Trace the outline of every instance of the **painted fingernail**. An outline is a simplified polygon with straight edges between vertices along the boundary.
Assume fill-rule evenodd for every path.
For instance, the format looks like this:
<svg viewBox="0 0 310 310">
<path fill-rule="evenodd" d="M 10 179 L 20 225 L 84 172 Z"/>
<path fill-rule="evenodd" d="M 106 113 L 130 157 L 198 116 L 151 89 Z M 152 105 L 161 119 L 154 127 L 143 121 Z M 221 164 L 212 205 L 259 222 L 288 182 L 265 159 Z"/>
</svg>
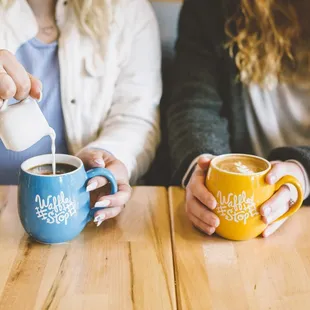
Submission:
<svg viewBox="0 0 310 310">
<path fill-rule="evenodd" d="M 269 207 L 265 207 L 263 210 L 264 216 L 267 217 L 269 216 L 271 212 L 271 208 Z"/>
<path fill-rule="evenodd" d="M 101 166 L 105 166 L 105 163 L 103 159 L 96 159 L 95 162 L 96 163 Z"/>
<path fill-rule="evenodd" d="M 99 182 L 95 181 L 91 183 L 86 187 L 86 191 L 88 192 L 92 191 L 96 189 L 98 185 L 98 183 Z"/>
<path fill-rule="evenodd" d="M 215 222 L 215 227 L 217 228 L 220 224 L 220 223 L 219 219 L 216 219 Z"/>
<path fill-rule="evenodd" d="M 111 202 L 109 201 L 111 200 L 101 200 L 103 201 L 99 201 L 95 203 L 94 207 L 105 207 L 109 206 Z"/>
<path fill-rule="evenodd" d="M 266 238 L 270 235 L 270 232 L 267 230 L 263 233 L 263 237 Z"/>
<path fill-rule="evenodd" d="M 210 235 L 214 233 L 215 232 L 215 228 L 213 226 L 211 229 L 210 227 L 209 233 Z"/>
<path fill-rule="evenodd" d="M 98 227 L 105 219 L 106 215 L 105 214 L 101 214 L 99 215 L 98 215 L 94 218 L 94 222 L 97 223 L 101 222 L 99 225 L 97 224 Z"/>
<path fill-rule="evenodd" d="M 214 210 L 216 208 L 217 204 L 217 202 L 213 200 L 209 200 L 209 202 L 207 202 L 207 205 L 209 209 Z"/>
<path fill-rule="evenodd" d="M 101 220 L 97 222 L 97 227 L 98 227 L 102 224 L 103 220 Z"/>
<path fill-rule="evenodd" d="M 270 224 L 272 222 L 270 217 L 265 217 L 266 221 L 266 224 Z"/>
<path fill-rule="evenodd" d="M 39 97 L 38 102 L 42 102 L 41 101 L 43 97 L 43 94 L 41 89 Z"/>
</svg>

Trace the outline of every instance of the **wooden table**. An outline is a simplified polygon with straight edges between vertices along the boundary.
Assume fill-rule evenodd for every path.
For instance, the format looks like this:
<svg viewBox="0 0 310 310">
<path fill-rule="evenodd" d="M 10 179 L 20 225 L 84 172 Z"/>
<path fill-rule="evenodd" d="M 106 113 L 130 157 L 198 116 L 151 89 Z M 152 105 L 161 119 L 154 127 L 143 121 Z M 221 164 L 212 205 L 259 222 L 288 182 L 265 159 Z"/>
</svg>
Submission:
<svg viewBox="0 0 310 310">
<path fill-rule="evenodd" d="M 257 239 L 245 242 L 232 242 L 216 237 L 209 237 L 195 230 L 187 219 L 184 210 L 184 191 L 179 188 L 169 188 L 169 195 L 171 212 L 173 247 L 175 266 L 175 274 L 177 286 L 178 309 L 186 310 L 231 309 L 229 310 L 258 309 L 264 310 L 273 309 L 285 310 L 290 309 L 295 310 L 310 309 L 310 208 L 304 208 L 286 222 L 276 234 L 266 239 Z"/>
<path fill-rule="evenodd" d="M 155 188 L 143 187 L 135 188 L 132 198 L 121 215 L 116 219 L 108 221 L 97 228 L 94 224 L 90 224 L 77 239 L 66 244 L 49 246 L 36 243 L 30 240 L 24 232 L 18 219 L 15 187 L 1 187 L 0 193 L 0 309 L 8 310 L 59 309 L 93 309 L 122 310 L 139 309 L 143 310 L 176 309 L 168 204 L 167 190 L 163 188 Z"/>
</svg>

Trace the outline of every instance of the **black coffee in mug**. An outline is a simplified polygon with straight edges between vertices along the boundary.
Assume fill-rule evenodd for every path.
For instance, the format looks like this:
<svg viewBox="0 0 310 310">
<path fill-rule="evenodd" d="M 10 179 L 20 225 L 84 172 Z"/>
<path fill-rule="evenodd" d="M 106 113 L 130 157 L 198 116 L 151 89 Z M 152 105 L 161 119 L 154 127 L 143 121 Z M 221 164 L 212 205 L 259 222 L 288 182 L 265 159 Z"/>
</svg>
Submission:
<svg viewBox="0 0 310 310">
<path fill-rule="evenodd" d="M 46 165 L 42 165 L 36 166 L 28 170 L 29 173 L 40 175 L 53 175 L 53 171 L 52 164 L 44 164 Z M 59 175 L 68 173 L 73 171 L 77 169 L 76 167 L 68 164 L 58 163 L 56 163 L 56 175 Z"/>
</svg>

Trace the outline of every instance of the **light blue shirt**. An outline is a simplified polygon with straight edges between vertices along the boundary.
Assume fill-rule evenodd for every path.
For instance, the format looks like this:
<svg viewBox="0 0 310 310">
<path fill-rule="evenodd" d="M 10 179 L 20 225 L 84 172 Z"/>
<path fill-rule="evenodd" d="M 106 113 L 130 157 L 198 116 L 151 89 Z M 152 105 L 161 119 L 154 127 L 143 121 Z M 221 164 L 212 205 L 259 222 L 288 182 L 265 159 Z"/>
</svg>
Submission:
<svg viewBox="0 0 310 310">
<path fill-rule="evenodd" d="M 61 103 L 60 80 L 60 74 L 58 56 L 58 43 L 54 42 L 50 44 L 43 43 L 37 39 L 33 38 L 21 46 L 16 53 L 16 57 L 20 63 L 24 66 L 27 71 L 42 81 L 43 87 L 43 98 L 39 105 L 49 124 L 56 131 L 56 153 L 68 154 L 64 121 Z M 13 152 L 6 149 L 0 139 L 0 184 L 10 185 L 18 183 L 18 174 L 21 163 L 31 157 L 43 154 L 51 153 L 51 140 L 48 136 L 43 138 L 30 148 L 22 152 Z"/>
</svg>

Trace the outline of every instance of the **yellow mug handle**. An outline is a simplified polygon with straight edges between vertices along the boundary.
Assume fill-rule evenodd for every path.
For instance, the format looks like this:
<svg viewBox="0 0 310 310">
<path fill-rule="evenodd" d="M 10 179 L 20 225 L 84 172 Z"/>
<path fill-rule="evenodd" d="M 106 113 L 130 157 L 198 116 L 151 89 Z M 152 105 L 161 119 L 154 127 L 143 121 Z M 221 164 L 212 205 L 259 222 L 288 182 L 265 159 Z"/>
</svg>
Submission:
<svg viewBox="0 0 310 310">
<path fill-rule="evenodd" d="M 280 189 L 281 186 L 289 183 L 290 184 L 294 185 L 297 190 L 298 194 L 298 197 L 296 202 L 292 205 L 288 211 L 276 220 L 273 222 L 277 222 L 286 218 L 287 218 L 292 215 L 302 206 L 303 200 L 303 191 L 301 186 L 297 179 L 295 177 L 287 175 L 287 176 L 282 177 L 275 185 L 276 187 L 276 191 Z"/>
</svg>

